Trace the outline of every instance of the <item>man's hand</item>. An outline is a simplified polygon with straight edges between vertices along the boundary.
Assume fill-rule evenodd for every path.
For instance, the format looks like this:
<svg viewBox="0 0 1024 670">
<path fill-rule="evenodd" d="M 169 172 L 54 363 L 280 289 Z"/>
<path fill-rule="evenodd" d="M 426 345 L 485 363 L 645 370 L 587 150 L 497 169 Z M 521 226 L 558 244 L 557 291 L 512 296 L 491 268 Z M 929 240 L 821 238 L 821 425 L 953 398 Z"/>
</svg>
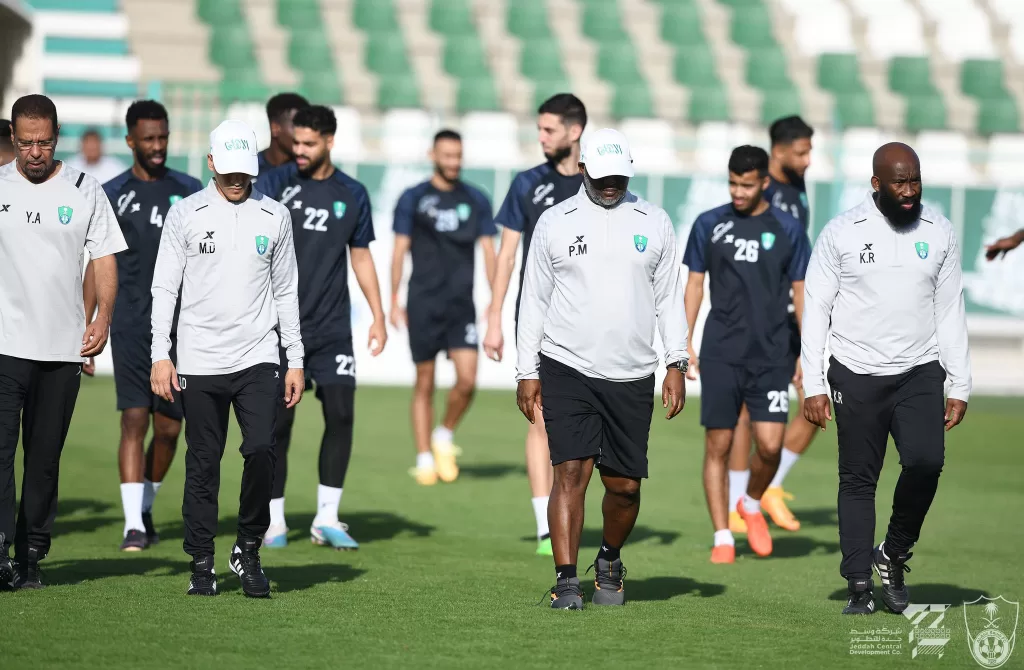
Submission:
<svg viewBox="0 0 1024 670">
<path fill-rule="evenodd" d="M 483 342 L 483 346 L 486 357 L 497 362 L 502 361 L 503 351 L 503 335 L 499 316 L 497 317 L 489 316 L 485 337 Z"/>
<path fill-rule="evenodd" d="M 990 261 L 998 257 L 1003 256 L 1009 251 L 1018 247 L 1024 240 L 1024 231 L 1018 231 L 1017 233 L 1000 239 L 986 247 L 986 258 Z"/>
<path fill-rule="evenodd" d="M 286 373 L 285 380 L 285 391 L 284 400 L 286 404 L 286 408 L 291 408 L 298 404 L 302 397 L 304 389 L 304 370 L 301 368 L 289 368 Z"/>
<path fill-rule="evenodd" d="M 100 315 L 87 326 L 82 339 L 82 346 L 80 351 L 80 355 L 86 358 L 93 357 L 102 353 L 108 338 L 109 332 L 109 323 L 105 317 Z"/>
<path fill-rule="evenodd" d="M 681 412 L 685 404 L 685 384 L 682 372 L 677 368 L 669 368 L 663 383 L 662 396 L 663 404 L 663 408 L 669 408 L 665 418 L 670 420 Z"/>
<path fill-rule="evenodd" d="M 950 398 L 946 401 L 945 418 L 945 429 L 947 432 L 962 422 L 967 410 L 967 403 L 961 400 Z"/>
<path fill-rule="evenodd" d="M 89 357 L 82 365 L 82 371 L 84 375 L 90 376 L 94 376 L 96 368 L 95 361 L 93 357 Z"/>
<path fill-rule="evenodd" d="M 525 379 L 518 382 L 517 391 L 517 403 L 521 411 L 532 425 L 536 422 L 535 411 L 542 411 L 542 407 L 541 384 L 539 379 Z"/>
<path fill-rule="evenodd" d="M 686 374 L 686 378 L 694 381 L 698 379 L 699 375 L 699 359 L 691 346 L 688 349 L 689 358 L 688 369 Z"/>
<path fill-rule="evenodd" d="M 805 399 L 804 406 L 804 418 L 810 423 L 819 426 L 823 432 L 826 430 L 827 422 L 832 420 L 832 412 L 827 394 L 819 394 Z"/>
<path fill-rule="evenodd" d="M 405 327 L 407 323 L 407 314 L 405 309 L 401 307 L 397 301 L 392 304 L 389 318 L 391 325 L 397 329 L 401 329 Z"/>
<path fill-rule="evenodd" d="M 377 356 L 382 353 L 387 341 L 387 335 L 386 326 L 383 320 L 379 320 L 375 319 L 369 330 L 368 345 L 372 356 Z"/>
<path fill-rule="evenodd" d="M 180 392 L 180 388 L 176 371 L 174 364 L 168 359 L 164 359 L 156 362 L 152 365 L 151 374 L 151 389 L 154 394 L 169 402 L 173 403 L 173 395 L 171 391 L 172 388 Z"/>
<path fill-rule="evenodd" d="M 802 381 L 803 379 L 801 362 L 799 356 L 796 361 L 795 371 L 792 380 L 793 385 L 799 390 L 802 386 Z"/>
</svg>

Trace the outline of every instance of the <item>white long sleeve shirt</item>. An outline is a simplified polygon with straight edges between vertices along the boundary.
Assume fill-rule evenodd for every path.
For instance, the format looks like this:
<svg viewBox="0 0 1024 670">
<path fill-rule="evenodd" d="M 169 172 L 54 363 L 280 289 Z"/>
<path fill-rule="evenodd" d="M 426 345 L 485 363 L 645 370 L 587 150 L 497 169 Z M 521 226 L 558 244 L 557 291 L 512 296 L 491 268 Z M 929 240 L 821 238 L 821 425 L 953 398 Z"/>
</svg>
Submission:
<svg viewBox="0 0 1024 670">
<path fill-rule="evenodd" d="M 831 356 L 854 373 L 874 376 L 895 375 L 932 361 L 940 361 L 950 381 L 949 397 L 967 401 L 971 390 L 971 373 L 963 289 L 960 249 L 951 223 L 937 210 L 925 205 L 918 221 L 903 228 L 890 225 L 869 195 L 861 204 L 829 221 L 815 242 L 806 275 L 801 357 L 806 397 L 827 393 L 824 369 L 824 352 L 827 336 Z"/>
<path fill-rule="evenodd" d="M 655 326 L 659 329 L 666 352 L 666 365 L 687 359 L 687 333 L 680 265 L 674 228 L 666 212 L 630 193 L 611 210 L 595 205 L 582 189 L 574 196 L 550 208 L 540 218 L 534 231 L 523 286 L 517 334 L 517 380 L 537 379 L 541 353 L 589 376 L 614 381 L 633 381 L 653 374 L 659 361 L 654 345 Z"/>
<path fill-rule="evenodd" d="M 297 267 L 290 214 L 284 206 L 253 188 L 249 199 L 235 204 L 222 197 L 212 179 L 207 188 L 172 205 L 165 219 L 154 272 L 152 319 L 152 362 L 169 359 L 171 325 L 178 292 L 181 287 L 181 307 L 177 331 L 177 371 L 183 374 L 200 375 L 229 374 L 263 363 L 280 364 L 279 343 L 286 349 L 289 368 L 303 368 L 304 349 L 300 338 Z"/>
</svg>

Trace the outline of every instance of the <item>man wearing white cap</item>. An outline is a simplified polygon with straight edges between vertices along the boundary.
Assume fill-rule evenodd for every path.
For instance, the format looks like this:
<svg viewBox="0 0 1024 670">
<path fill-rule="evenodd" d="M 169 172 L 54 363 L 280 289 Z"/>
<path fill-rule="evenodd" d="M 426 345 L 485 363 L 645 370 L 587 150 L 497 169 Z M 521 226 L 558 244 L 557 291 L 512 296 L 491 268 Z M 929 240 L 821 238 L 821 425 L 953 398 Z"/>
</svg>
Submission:
<svg viewBox="0 0 1024 670">
<path fill-rule="evenodd" d="M 578 194 L 547 210 L 537 223 L 525 275 L 518 328 L 517 405 L 532 424 L 542 411 L 555 476 L 548 509 L 557 581 L 550 594 L 553 609 L 582 609 L 583 597 L 576 571 L 586 489 L 596 464 L 605 488 L 603 541 L 595 562 L 594 605 L 623 605 L 625 598 L 620 551 L 639 516 L 640 480 L 648 476 L 647 455 L 658 356 L 654 346 L 655 325 L 661 333 L 668 370 L 661 394 L 667 420 L 681 412 L 685 401 L 684 376 L 688 360 L 682 285 L 673 225 L 665 211 L 628 192 L 628 180 L 634 173 L 628 143 L 620 132 L 604 128 L 587 137 L 579 163 L 584 183 Z"/>
<path fill-rule="evenodd" d="M 262 570 L 258 551 L 270 521 L 269 506 L 275 470 L 274 432 L 281 395 L 289 408 L 300 402 L 304 386 L 297 291 L 298 277 L 289 212 L 284 206 L 254 189 L 250 180 L 258 174 L 255 133 L 245 123 L 228 120 L 212 131 L 208 166 L 214 174 L 207 188 L 174 204 L 166 217 L 154 273 L 152 320 L 153 331 L 151 384 L 154 393 L 173 403 L 172 387 L 180 391 L 186 423 L 186 479 L 183 506 L 185 552 L 193 557 L 188 595 L 217 595 L 213 543 L 217 528 L 220 462 L 226 443 L 229 410 L 233 404 L 243 439 L 240 449 L 245 461 L 241 485 L 237 539 L 230 556 L 229 568 L 240 577 L 246 597 L 269 597 L 270 585 Z M 181 293 L 176 369 L 169 356 L 171 323 L 180 287 Z M 278 331 L 289 362 L 282 390 Z"/>
</svg>

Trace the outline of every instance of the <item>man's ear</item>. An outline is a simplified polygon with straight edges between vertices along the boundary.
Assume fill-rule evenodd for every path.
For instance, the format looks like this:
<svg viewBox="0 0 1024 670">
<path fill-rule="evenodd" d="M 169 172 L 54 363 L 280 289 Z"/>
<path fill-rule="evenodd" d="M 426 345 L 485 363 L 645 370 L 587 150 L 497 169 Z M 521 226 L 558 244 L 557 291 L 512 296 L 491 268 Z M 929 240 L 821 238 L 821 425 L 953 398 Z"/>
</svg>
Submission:
<svg viewBox="0 0 1024 670">
<path fill-rule="evenodd" d="M 579 141 L 582 135 L 584 129 L 581 125 L 577 124 L 572 124 L 569 128 L 569 133 L 571 141 L 575 143 Z"/>
<path fill-rule="evenodd" d="M 881 183 L 877 176 L 872 176 L 871 180 L 871 184 L 873 189 L 877 194 L 881 189 Z"/>
<path fill-rule="evenodd" d="M 207 159 L 208 157 L 208 169 L 209 169 L 211 173 L 215 173 L 215 171 L 213 159 L 212 154 L 208 154 Z"/>
</svg>

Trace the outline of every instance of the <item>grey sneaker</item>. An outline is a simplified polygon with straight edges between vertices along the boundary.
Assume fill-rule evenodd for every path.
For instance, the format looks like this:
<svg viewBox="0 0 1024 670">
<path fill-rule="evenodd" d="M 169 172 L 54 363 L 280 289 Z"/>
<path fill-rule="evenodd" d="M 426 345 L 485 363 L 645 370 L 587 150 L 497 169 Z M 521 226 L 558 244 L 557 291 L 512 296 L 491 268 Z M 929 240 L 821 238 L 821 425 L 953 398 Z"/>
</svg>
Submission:
<svg viewBox="0 0 1024 670">
<path fill-rule="evenodd" d="M 593 565 L 595 572 L 595 592 L 591 602 L 595 605 L 625 605 L 625 595 L 623 582 L 627 571 L 619 558 L 611 562 L 598 558 Z"/>
<path fill-rule="evenodd" d="M 551 589 L 550 594 L 551 601 L 550 605 L 552 609 L 575 610 L 582 610 L 584 602 L 582 589 L 580 587 L 579 579 L 574 577 L 566 579 L 558 579 L 556 585 Z"/>
</svg>

